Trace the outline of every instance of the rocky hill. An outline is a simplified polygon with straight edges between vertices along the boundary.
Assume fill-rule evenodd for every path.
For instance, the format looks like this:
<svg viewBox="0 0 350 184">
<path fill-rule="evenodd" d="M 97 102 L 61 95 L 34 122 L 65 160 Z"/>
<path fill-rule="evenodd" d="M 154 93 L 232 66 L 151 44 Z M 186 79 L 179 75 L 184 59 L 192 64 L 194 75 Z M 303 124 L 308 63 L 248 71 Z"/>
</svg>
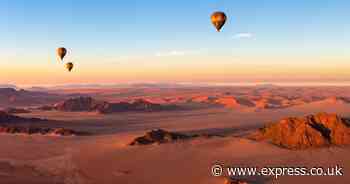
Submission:
<svg viewBox="0 0 350 184">
<path fill-rule="evenodd" d="M 156 144 L 171 143 L 179 141 L 187 140 L 195 138 L 206 138 L 219 137 L 223 137 L 222 135 L 208 134 L 186 134 L 175 132 L 171 132 L 166 130 L 160 129 L 155 129 L 145 133 L 145 135 L 135 138 L 129 145 L 133 146 L 138 145 L 145 145 Z"/>
<path fill-rule="evenodd" d="M 187 135 L 173 132 L 166 131 L 161 129 L 157 129 L 148 132 L 143 136 L 135 138 L 129 145 L 133 146 L 134 145 L 147 145 L 156 143 L 159 144 L 172 142 L 188 139 L 194 136 L 192 136 Z"/>
<path fill-rule="evenodd" d="M 314 147 L 319 147 L 333 145 L 345 145 L 350 144 L 350 129 L 349 120 L 341 117 L 335 114 L 321 113 L 313 115 L 309 115 L 305 117 L 291 117 L 283 119 L 277 123 L 273 123 L 262 128 L 258 131 L 252 134 L 251 137 L 256 140 L 267 140 L 274 144 L 285 148 L 292 149 L 304 149 Z"/>
<path fill-rule="evenodd" d="M 104 114 L 108 113 L 123 112 L 133 111 L 148 112 L 161 111 L 170 110 L 174 110 L 178 109 L 178 107 L 174 105 L 163 105 L 150 102 L 146 100 L 140 99 L 139 99 L 132 102 L 128 102 L 110 103 L 105 103 L 101 106 L 98 107 L 97 111 L 100 113 Z"/>
<path fill-rule="evenodd" d="M 55 104 L 53 109 L 60 111 L 76 112 L 81 111 L 95 111 L 99 106 L 104 104 L 106 102 L 100 102 L 90 97 L 79 97 L 75 98 L 71 98 L 62 102 Z"/>
</svg>

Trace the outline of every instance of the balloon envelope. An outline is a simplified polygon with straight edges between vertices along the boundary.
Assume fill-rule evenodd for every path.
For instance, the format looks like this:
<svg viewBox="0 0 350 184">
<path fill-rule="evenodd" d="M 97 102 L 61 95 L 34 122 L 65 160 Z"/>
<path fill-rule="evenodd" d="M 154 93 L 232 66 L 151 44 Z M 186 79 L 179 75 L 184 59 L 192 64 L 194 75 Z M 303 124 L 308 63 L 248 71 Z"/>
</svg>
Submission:
<svg viewBox="0 0 350 184">
<path fill-rule="evenodd" d="M 220 31 L 226 22 L 227 18 L 227 17 L 224 12 L 214 12 L 211 16 L 211 20 L 213 25 L 214 25 L 218 32 Z"/>
<path fill-rule="evenodd" d="M 70 73 L 72 69 L 73 69 L 74 65 L 74 64 L 70 62 L 68 63 L 66 63 L 66 68 L 67 68 Z"/>
<path fill-rule="evenodd" d="M 61 47 L 57 49 L 57 54 L 60 59 L 63 60 L 63 59 L 67 53 L 67 52 L 66 48 L 62 47 Z"/>
</svg>

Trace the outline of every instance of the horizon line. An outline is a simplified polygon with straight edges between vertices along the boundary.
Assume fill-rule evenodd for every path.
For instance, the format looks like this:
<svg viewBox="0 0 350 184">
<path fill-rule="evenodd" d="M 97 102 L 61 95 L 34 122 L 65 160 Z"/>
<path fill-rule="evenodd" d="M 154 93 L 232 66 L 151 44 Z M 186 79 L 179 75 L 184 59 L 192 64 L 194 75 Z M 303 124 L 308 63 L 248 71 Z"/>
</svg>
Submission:
<svg viewBox="0 0 350 184">
<path fill-rule="evenodd" d="M 293 87 L 294 86 L 342 86 L 347 87 L 345 86 L 350 86 L 350 82 L 158 82 L 146 81 L 144 82 L 133 82 L 111 83 L 74 83 L 52 84 L 13 84 L 9 83 L 9 84 L 3 83 L 5 84 L 0 84 L 2 86 L 16 86 L 16 88 L 25 88 L 38 87 L 49 88 L 70 87 L 68 86 L 75 87 L 116 87 L 120 87 L 130 85 L 171 85 L 194 86 L 209 86 L 207 87 L 214 86 L 222 87 L 229 86 L 260 86 L 258 85 L 284 86 L 288 87 L 289 86 Z M 5 87 L 0 87 L 1 89 Z"/>
</svg>

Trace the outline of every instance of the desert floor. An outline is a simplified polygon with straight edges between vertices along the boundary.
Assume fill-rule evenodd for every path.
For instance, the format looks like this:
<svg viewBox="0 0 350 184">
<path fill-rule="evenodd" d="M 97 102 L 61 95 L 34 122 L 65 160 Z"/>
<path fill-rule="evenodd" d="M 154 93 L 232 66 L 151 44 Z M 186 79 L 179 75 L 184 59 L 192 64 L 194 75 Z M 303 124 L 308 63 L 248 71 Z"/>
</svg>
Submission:
<svg viewBox="0 0 350 184">
<path fill-rule="evenodd" d="M 310 167 L 315 166 L 329 167 L 337 165 L 343 166 L 344 176 L 315 176 L 311 177 L 301 176 L 285 176 L 275 179 L 271 177 L 261 178 L 255 178 L 258 183 L 280 183 L 284 184 L 305 183 L 348 183 L 350 179 L 350 147 L 335 147 L 295 151 L 283 149 L 265 142 L 256 142 L 243 137 L 244 135 L 269 122 L 275 121 L 284 117 L 304 115 L 322 111 L 329 112 L 334 112 L 345 117 L 350 117 L 350 104 L 331 104 L 315 102 L 308 104 L 282 109 L 254 111 L 236 110 L 221 108 L 215 108 L 198 110 L 149 113 L 119 113 L 111 115 L 102 115 L 94 113 L 77 113 L 47 112 L 36 111 L 20 116 L 46 118 L 65 121 L 51 126 L 59 126 L 93 132 L 94 136 L 68 137 L 13 135 L 0 135 L 0 184 L 18 184 L 22 183 L 31 184 L 51 183 L 78 184 L 114 184 L 118 183 L 171 184 L 224 184 L 224 177 L 212 177 L 210 168 L 213 164 L 218 163 L 234 166 L 306 166 Z M 187 133 L 212 133 L 226 135 L 226 137 L 200 138 L 181 142 L 157 145 L 141 146 L 128 146 L 131 140 L 154 128 L 161 128 L 171 131 L 177 131 Z"/>
</svg>

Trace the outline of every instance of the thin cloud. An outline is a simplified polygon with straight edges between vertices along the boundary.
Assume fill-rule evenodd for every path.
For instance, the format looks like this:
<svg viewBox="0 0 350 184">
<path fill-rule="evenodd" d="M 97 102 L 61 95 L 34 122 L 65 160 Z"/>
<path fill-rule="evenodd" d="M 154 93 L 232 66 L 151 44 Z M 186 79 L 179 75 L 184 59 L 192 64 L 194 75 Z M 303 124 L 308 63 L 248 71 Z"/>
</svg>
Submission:
<svg viewBox="0 0 350 184">
<path fill-rule="evenodd" d="M 231 38 L 236 39 L 249 39 L 254 38 L 254 34 L 250 33 L 239 33 L 235 35 Z"/>
<path fill-rule="evenodd" d="M 158 57 L 164 57 L 175 56 L 179 56 L 192 55 L 199 54 L 205 49 L 198 49 L 200 50 L 195 50 L 183 51 L 179 50 L 165 51 L 155 53 L 155 56 Z"/>
<path fill-rule="evenodd" d="M 187 53 L 185 51 L 171 50 L 173 51 L 158 52 L 154 55 L 157 57 L 161 57 L 174 56 L 183 56 Z"/>
</svg>

